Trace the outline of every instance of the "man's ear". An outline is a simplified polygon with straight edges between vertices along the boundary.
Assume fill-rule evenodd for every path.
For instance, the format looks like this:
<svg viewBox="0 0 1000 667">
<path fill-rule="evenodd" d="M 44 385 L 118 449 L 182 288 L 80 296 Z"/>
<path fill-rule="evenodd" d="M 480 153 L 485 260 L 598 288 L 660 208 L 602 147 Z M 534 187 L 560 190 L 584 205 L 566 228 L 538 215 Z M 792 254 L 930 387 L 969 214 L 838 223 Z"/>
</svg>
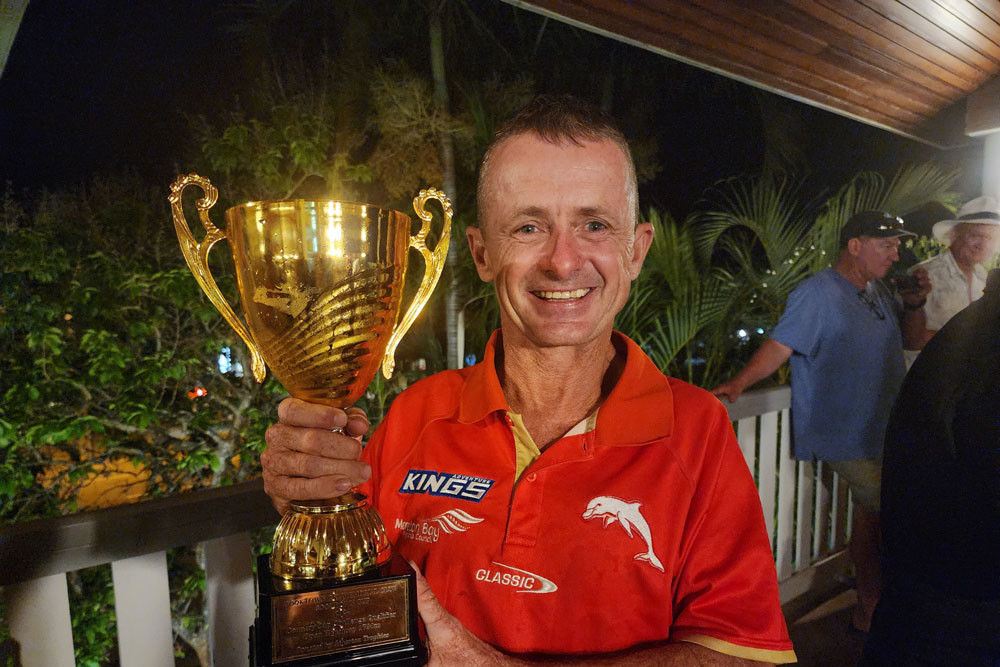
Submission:
<svg viewBox="0 0 1000 667">
<path fill-rule="evenodd" d="M 851 256 L 856 257 L 859 255 L 862 245 L 862 239 L 858 237 L 853 238 L 849 239 L 846 248 L 848 252 Z"/>
<path fill-rule="evenodd" d="M 654 235 L 654 228 L 649 222 L 642 222 L 637 225 L 635 231 L 632 252 L 629 269 L 630 279 L 635 280 L 638 276 L 641 270 L 644 259 L 651 245 Z"/>
<path fill-rule="evenodd" d="M 486 282 L 493 282 L 495 275 L 490 265 L 487 251 L 481 228 L 469 225 L 466 229 L 466 236 L 472 258 L 475 264 L 480 279 Z"/>
</svg>

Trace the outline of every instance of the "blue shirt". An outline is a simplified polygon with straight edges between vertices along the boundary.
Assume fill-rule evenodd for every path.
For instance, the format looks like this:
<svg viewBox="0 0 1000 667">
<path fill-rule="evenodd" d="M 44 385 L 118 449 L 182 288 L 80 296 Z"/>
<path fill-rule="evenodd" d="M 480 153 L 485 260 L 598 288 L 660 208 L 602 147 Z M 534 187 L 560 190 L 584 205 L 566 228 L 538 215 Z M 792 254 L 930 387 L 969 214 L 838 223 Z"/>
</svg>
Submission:
<svg viewBox="0 0 1000 667">
<path fill-rule="evenodd" d="M 886 426 L 891 408 L 905 374 L 899 306 L 879 281 L 870 282 L 865 290 L 860 290 L 832 268 L 828 268 L 803 281 L 789 296 L 785 311 L 770 337 L 791 348 L 792 429 L 795 457 L 801 460 L 852 460 L 881 457 Z"/>
</svg>

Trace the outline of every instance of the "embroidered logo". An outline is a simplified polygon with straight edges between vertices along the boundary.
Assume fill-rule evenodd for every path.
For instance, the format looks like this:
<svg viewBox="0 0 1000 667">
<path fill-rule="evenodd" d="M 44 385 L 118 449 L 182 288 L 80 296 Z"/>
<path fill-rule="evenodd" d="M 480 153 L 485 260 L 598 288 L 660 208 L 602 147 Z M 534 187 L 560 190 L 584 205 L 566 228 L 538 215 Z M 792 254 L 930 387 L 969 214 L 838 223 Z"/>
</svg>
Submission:
<svg viewBox="0 0 1000 667">
<path fill-rule="evenodd" d="M 438 541 L 442 532 L 449 534 L 467 531 L 471 525 L 479 524 L 483 519 L 471 515 L 459 509 L 452 509 L 431 518 L 407 521 L 397 518 L 395 522 L 395 528 L 401 531 L 401 537 L 412 540 L 432 543 Z"/>
<path fill-rule="evenodd" d="M 619 498 L 608 496 L 599 496 L 591 500 L 582 516 L 586 520 L 597 518 L 603 518 L 603 529 L 617 521 L 629 538 L 633 537 L 633 530 L 639 535 L 646 544 L 647 550 L 634 556 L 635 560 L 644 561 L 662 572 L 664 571 L 663 565 L 653 551 L 652 537 L 648 524 L 640 511 L 641 503 L 637 502 L 627 502 Z"/>
<path fill-rule="evenodd" d="M 493 565 L 501 569 L 478 569 L 475 573 L 475 579 L 482 582 L 515 588 L 517 593 L 532 593 L 536 594 L 556 592 L 558 588 L 552 581 L 531 572 L 493 561 Z"/>
<path fill-rule="evenodd" d="M 411 470 L 407 473 L 398 492 L 409 494 L 425 494 L 457 498 L 479 503 L 494 483 L 494 480 L 460 474 L 425 470 Z"/>
</svg>

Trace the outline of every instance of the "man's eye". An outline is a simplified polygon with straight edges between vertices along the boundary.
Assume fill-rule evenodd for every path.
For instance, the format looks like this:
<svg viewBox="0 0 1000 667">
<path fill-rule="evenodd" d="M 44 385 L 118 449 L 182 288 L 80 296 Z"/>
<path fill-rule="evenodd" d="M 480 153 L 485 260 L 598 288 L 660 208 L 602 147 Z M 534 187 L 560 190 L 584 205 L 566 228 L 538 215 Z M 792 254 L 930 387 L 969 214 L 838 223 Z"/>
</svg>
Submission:
<svg viewBox="0 0 1000 667">
<path fill-rule="evenodd" d="M 600 221 L 592 220 L 587 222 L 587 227 L 588 231 L 596 232 L 601 231 L 607 229 L 607 225 Z"/>
<path fill-rule="evenodd" d="M 537 231 L 537 226 L 533 224 L 524 224 L 519 227 L 516 231 L 519 233 L 524 233 L 529 234 L 533 233 Z"/>
</svg>

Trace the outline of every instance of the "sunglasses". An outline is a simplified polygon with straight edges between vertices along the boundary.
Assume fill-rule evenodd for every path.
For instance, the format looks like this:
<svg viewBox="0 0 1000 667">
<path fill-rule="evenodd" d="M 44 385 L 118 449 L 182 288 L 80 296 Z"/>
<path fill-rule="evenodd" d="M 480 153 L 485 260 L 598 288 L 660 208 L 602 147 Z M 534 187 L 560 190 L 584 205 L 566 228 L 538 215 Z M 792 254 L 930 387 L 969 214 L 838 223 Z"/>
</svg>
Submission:
<svg viewBox="0 0 1000 667">
<path fill-rule="evenodd" d="M 860 301 L 867 306 L 870 311 L 881 320 L 885 320 L 886 316 L 876 302 L 869 296 L 865 290 L 859 290 L 856 295 Z"/>
</svg>

